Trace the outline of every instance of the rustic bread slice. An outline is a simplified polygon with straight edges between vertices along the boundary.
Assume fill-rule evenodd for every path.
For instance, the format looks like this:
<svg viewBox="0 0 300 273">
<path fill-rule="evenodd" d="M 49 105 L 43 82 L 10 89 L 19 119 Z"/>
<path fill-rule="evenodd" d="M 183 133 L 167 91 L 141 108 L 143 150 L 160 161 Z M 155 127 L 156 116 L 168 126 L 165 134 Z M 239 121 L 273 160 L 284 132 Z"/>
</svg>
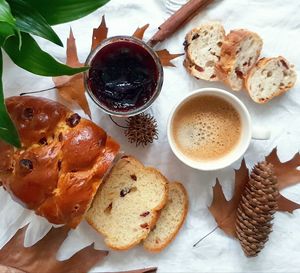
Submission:
<svg viewBox="0 0 300 273">
<path fill-rule="evenodd" d="M 152 252 L 158 252 L 164 249 L 175 237 L 179 231 L 186 217 L 188 209 L 188 196 L 186 191 L 184 187 L 181 183 L 175 182 L 168 184 L 168 201 L 165 207 L 161 211 L 159 218 L 156 224 L 154 229 L 150 232 L 148 237 L 145 239 L 143 244 L 145 249 Z"/>
<path fill-rule="evenodd" d="M 158 216 L 158 211 L 164 207 L 168 199 L 167 185 L 168 181 L 160 172 L 153 168 L 145 168 L 139 161 L 134 158 L 129 156 L 125 156 L 116 163 L 98 191 L 87 214 L 86 219 L 94 228 L 105 236 L 105 243 L 111 248 L 118 250 L 126 250 L 134 246 L 147 237 L 151 229 L 156 223 Z"/>
<path fill-rule="evenodd" d="M 222 45 L 221 50 L 220 61 L 216 65 L 216 70 L 218 78 L 223 81 L 230 86 L 233 90 L 238 91 L 242 89 L 244 82 L 244 78 L 248 72 L 254 65 L 258 59 L 262 48 L 263 43 L 261 38 L 255 33 L 244 29 L 240 29 L 231 31 L 225 38 Z"/>
<path fill-rule="evenodd" d="M 296 81 L 297 76 L 293 65 L 289 64 L 287 60 L 280 56 L 275 58 L 263 58 L 259 60 L 256 64 L 249 72 L 245 80 L 245 85 L 248 92 L 250 96 L 255 102 L 260 103 L 265 103 L 274 97 L 278 96 L 286 92 L 293 87 Z"/>
<path fill-rule="evenodd" d="M 225 36 L 225 31 L 222 25 L 218 22 L 208 22 L 210 23 L 203 24 L 198 27 L 193 29 L 186 35 L 184 44 L 186 53 L 186 58 L 184 61 L 184 65 L 189 73 L 199 79 L 211 81 L 217 81 L 218 79 L 216 75 L 215 68 L 215 63 L 219 60 L 220 56 L 221 48 L 222 43 Z"/>
</svg>

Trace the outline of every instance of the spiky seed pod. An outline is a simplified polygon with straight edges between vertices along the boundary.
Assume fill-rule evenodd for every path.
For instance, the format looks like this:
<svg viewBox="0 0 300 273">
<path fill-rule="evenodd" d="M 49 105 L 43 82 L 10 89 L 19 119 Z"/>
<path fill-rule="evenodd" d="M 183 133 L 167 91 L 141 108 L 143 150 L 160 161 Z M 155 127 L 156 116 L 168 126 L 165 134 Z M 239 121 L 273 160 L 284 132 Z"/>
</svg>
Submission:
<svg viewBox="0 0 300 273">
<path fill-rule="evenodd" d="M 272 164 L 264 162 L 256 164 L 251 173 L 249 180 L 242 195 L 237 212 L 236 223 L 236 235 L 240 242 L 246 256 L 256 256 L 263 248 L 268 239 L 269 235 L 272 230 L 272 224 L 273 216 L 277 209 L 278 205 L 277 201 L 279 194 L 277 184 L 277 179 L 274 173 Z"/>
<path fill-rule="evenodd" d="M 153 116 L 149 115 L 151 114 L 145 114 L 143 113 L 132 117 L 130 117 L 126 120 L 127 124 L 127 128 L 124 133 L 130 143 L 136 143 L 136 146 L 142 145 L 143 147 L 157 139 L 158 139 L 158 136 L 157 123 Z"/>
</svg>

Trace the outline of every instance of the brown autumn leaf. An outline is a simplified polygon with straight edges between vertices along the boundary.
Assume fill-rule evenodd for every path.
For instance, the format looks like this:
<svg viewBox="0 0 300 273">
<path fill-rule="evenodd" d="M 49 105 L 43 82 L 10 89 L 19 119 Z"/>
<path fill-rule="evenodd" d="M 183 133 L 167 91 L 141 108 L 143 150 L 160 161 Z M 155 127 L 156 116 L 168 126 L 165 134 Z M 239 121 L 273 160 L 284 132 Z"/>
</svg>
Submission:
<svg viewBox="0 0 300 273">
<path fill-rule="evenodd" d="M 35 273 L 39 272 L 48 273 L 66 273 L 64 272 L 80 273 L 89 271 L 95 264 L 106 257 L 108 253 L 107 251 L 95 250 L 92 245 L 89 246 L 83 249 L 74 255 L 69 259 L 65 261 L 56 261 L 56 254 L 60 246 L 66 237 L 69 230 L 67 227 L 53 228 L 50 231 L 46 236 L 32 247 L 25 248 L 23 245 L 26 228 L 26 226 L 18 231 L 15 235 L 0 251 L 0 263 L 2 266 L 11 267 L 14 269 L 24 271 L 28 273 Z M 17 271 L 11 271 L 14 273 L 20 273 Z"/>
<path fill-rule="evenodd" d="M 3 273 L 26 273 L 26 272 L 19 270 L 18 269 L 7 266 L 1 265 L 0 263 L 0 272 Z"/>
<path fill-rule="evenodd" d="M 144 26 L 140 28 L 138 27 L 135 31 L 132 36 L 141 40 L 143 39 L 144 35 L 144 34 L 146 30 L 149 26 L 149 24 L 148 24 L 144 25 Z"/>
<path fill-rule="evenodd" d="M 276 174 L 278 181 L 278 185 L 279 189 L 282 189 L 296 184 L 300 182 L 300 170 L 296 170 L 298 169 L 296 168 L 300 166 L 300 154 L 296 153 L 292 159 L 288 161 L 284 162 L 280 162 L 280 161 L 277 154 L 277 148 L 274 148 L 270 154 L 266 157 L 266 161 L 273 164 L 274 168 L 274 173 Z"/>
<path fill-rule="evenodd" d="M 105 17 L 103 14 L 101 22 L 98 28 L 94 28 L 93 30 L 92 43 L 91 50 L 95 49 L 103 40 L 107 38 L 108 30 L 107 26 L 106 25 Z"/>
<path fill-rule="evenodd" d="M 157 54 L 160 59 L 162 66 L 168 66 L 175 67 L 175 65 L 170 61 L 180 56 L 184 55 L 184 53 L 178 54 L 172 54 L 166 49 L 162 49 L 164 50 L 160 50 L 156 51 Z"/>
<path fill-rule="evenodd" d="M 278 186 L 279 190 L 296 184 L 300 182 L 300 171 L 296 168 L 300 166 L 300 154 L 297 152 L 291 160 L 285 162 L 281 162 L 278 157 L 277 152 L 277 148 L 274 148 L 270 154 L 266 158 L 267 161 L 273 164 L 274 168 L 274 172 L 277 177 L 278 181 Z M 280 194 L 278 202 L 278 211 L 293 213 L 294 210 L 300 208 L 300 204 L 299 204 L 288 199 L 281 195 Z"/>
<path fill-rule="evenodd" d="M 231 200 L 227 201 L 225 197 L 221 186 L 218 180 L 213 188 L 213 200 L 209 208 L 210 211 L 214 217 L 217 223 L 219 228 L 221 228 L 224 232 L 230 236 L 235 237 L 235 223 L 236 211 L 241 198 L 242 193 L 249 178 L 248 170 L 245 163 L 244 159 L 239 170 L 235 170 L 235 187 L 233 196 Z"/>
<path fill-rule="evenodd" d="M 71 76 L 65 76 L 53 77 L 53 81 L 55 84 L 59 94 L 61 96 L 66 100 L 70 102 L 76 102 L 84 111 L 91 119 L 91 112 L 85 95 L 84 80 L 83 73 L 81 73 Z M 67 38 L 66 64 L 72 67 L 80 67 L 84 65 L 79 62 L 76 45 L 75 39 L 71 28 L 70 33 L 68 40 Z"/>
<path fill-rule="evenodd" d="M 150 268 L 140 269 L 127 271 L 113 272 L 105 272 L 108 273 L 155 273 L 157 272 L 157 268 L 155 267 Z"/>
<path fill-rule="evenodd" d="M 278 200 L 278 211 L 285 212 L 293 213 L 293 211 L 300 208 L 300 204 L 299 204 L 288 199 L 282 195 L 280 193 Z"/>
</svg>

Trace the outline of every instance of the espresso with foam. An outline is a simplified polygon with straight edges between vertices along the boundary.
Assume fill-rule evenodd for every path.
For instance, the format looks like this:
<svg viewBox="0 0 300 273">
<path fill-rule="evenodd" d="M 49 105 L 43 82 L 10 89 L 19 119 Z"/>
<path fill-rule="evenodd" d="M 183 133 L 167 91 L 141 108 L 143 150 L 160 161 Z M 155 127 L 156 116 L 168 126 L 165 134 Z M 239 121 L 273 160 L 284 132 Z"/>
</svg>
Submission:
<svg viewBox="0 0 300 273">
<path fill-rule="evenodd" d="M 221 158 L 232 151 L 239 142 L 241 136 L 242 126 L 241 120 L 239 114 L 230 103 L 219 97 L 211 95 L 204 95 L 192 98 L 181 106 L 175 114 L 173 118 L 172 129 L 172 135 L 175 144 L 182 153 L 189 158 L 195 161 L 204 161 L 215 160 Z"/>
</svg>

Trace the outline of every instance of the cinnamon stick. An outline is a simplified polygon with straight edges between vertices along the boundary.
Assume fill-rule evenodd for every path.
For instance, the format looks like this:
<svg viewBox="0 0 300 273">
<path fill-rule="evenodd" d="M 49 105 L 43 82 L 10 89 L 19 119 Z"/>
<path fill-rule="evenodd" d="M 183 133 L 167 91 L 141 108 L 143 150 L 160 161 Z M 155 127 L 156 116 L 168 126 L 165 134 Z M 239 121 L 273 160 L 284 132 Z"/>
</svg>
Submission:
<svg viewBox="0 0 300 273">
<path fill-rule="evenodd" d="M 214 0 L 190 0 L 171 16 L 161 25 L 158 28 L 158 30 L 147 43 L 152 47 L 154 47 L 157 43 L 161 42 L 170 36 L 174 33 L 182 26 L 195 16 L 200 10 L 201 9 L 208 4 Z"/>
</svg>

